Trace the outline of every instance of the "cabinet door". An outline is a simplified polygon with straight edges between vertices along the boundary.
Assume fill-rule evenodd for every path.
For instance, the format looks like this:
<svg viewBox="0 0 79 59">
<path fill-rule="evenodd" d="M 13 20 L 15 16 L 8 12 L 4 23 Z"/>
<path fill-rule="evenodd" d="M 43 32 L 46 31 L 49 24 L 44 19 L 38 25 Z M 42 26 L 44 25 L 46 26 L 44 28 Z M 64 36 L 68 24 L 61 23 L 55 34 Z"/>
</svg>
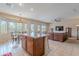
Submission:
<svg viewBox="0 0 79 59">
<path fill-rule="evenodd" d="M 63 41 L 64 39 L 64 34 L 62 33 L 55 33 L 54 36 L 54 40 L 59 41 Z"/>
<path fill-rule="evenodd" d="M 33 55 L 33 39 L 31 37 L 27 37 L 27 52 L 32 55 Z"/>
<path fill-rule="evenodd" d="M 35 43 L 35 47 L 34 48 L 36 49 L 34 49 L 36 57 L 37 56 L 39 56 L 44 54 L 44 39 L 45 38 L 41 37 L 39 38 L 38 38 L 34 41 L 36 41 Z"/>
</svg>

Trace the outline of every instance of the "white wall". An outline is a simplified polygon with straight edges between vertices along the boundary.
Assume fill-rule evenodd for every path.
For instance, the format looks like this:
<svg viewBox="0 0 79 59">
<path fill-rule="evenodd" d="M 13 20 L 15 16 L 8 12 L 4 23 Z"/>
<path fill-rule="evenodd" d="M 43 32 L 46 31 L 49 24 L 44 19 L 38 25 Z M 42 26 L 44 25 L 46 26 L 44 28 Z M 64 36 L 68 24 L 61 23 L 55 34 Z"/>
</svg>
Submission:
<svg viewBox="0 0 79 59">
<path fill-rule="evenodd" d="M 64 28 L 69 27 L 73 28 L 72 29 L 72 36 L 77 36 L 77 29 L 76 25 L 79 25 L 79 19 L 73 19 L 69 20 L 64 20 L 60 22 L 58 22 L 52 21 L 52 25 L 51 23 L 50 28 L 53 28 L 55 31 L 55 26 L 64 26 Z"/>
</svg>

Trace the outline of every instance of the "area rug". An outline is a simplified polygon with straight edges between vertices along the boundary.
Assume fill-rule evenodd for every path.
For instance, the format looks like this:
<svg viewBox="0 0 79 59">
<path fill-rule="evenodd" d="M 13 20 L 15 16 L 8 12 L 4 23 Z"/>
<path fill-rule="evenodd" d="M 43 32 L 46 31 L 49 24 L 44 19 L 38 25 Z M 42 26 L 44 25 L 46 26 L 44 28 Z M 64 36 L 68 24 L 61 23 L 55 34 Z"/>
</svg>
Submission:
<svg viewBox="0 0 79 59">
<path fill-rule="evenodd" d="M 4 53 L 3 56 L 12 56 L 12 53 L 10 52 L 6 52 L 8 53 Z"/>
</svg>

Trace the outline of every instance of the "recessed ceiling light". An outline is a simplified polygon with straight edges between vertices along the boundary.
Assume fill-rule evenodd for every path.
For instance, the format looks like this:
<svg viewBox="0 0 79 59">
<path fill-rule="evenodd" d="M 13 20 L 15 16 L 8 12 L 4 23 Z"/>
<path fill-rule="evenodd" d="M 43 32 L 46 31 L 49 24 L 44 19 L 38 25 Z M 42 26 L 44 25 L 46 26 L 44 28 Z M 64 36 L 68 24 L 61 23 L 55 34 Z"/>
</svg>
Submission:
<svg viewBox="0 0 79 59">
<path fill-rule="evenodd" d="M 19 2 L 19 6 L 22 6 L 24 4 L 20 3 Z"/>
<path fill-rule="evenodd" d="M 33 13 L 34 9 L 35 8 L 30 8 L 30 12 L 31 10 Z"/>
</svg>

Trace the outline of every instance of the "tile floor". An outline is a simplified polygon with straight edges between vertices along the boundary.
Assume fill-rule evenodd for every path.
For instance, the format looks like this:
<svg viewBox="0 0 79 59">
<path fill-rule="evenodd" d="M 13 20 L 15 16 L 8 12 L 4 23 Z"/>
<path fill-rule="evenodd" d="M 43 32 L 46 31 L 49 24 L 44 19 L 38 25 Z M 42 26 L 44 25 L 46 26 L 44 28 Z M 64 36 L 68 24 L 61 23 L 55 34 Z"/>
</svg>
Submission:
<svg viewBox="0 0 79 59">
<path fill-rule="evenodd" d="M 45 56 L 79 56 L 79 40 L 78 40 L 75 38 L 70 38 L 68 39 L 64 42 L 54 41 L 52 40 L 48 40 L 49 46 L 49 50 L 47 55 Z M 13 56 L 29 56 L 29 54 L 25 51 L 22 49 L 20 44 L 16 44 L 16 42 L 14 43 L 10 42 L 3 45 L 0 45 L 0 55 L 2 55 L 7 52 L 11 52 Z"/>
<path fill-rule="evenodd" d="M 1 56 L 6 53 L 9 52 L 11 52 L 13 56 L 28 56 L 29 55 L 26 51 L 21 48 L 21 44 L 17 44 L 17 42 L 12 43 L 14 42 L 9 42 L 5 44 L 0 46 L 0 56 Z"/>
<path fill-rule="evenodd" d="M 48 56 L 79 56 L 79 40 L 78 40 L 75 38 L 70 38 L 64 42 L 53 41 L 49 40 L 50 52 L 49 51 Z"/>
</svg>

